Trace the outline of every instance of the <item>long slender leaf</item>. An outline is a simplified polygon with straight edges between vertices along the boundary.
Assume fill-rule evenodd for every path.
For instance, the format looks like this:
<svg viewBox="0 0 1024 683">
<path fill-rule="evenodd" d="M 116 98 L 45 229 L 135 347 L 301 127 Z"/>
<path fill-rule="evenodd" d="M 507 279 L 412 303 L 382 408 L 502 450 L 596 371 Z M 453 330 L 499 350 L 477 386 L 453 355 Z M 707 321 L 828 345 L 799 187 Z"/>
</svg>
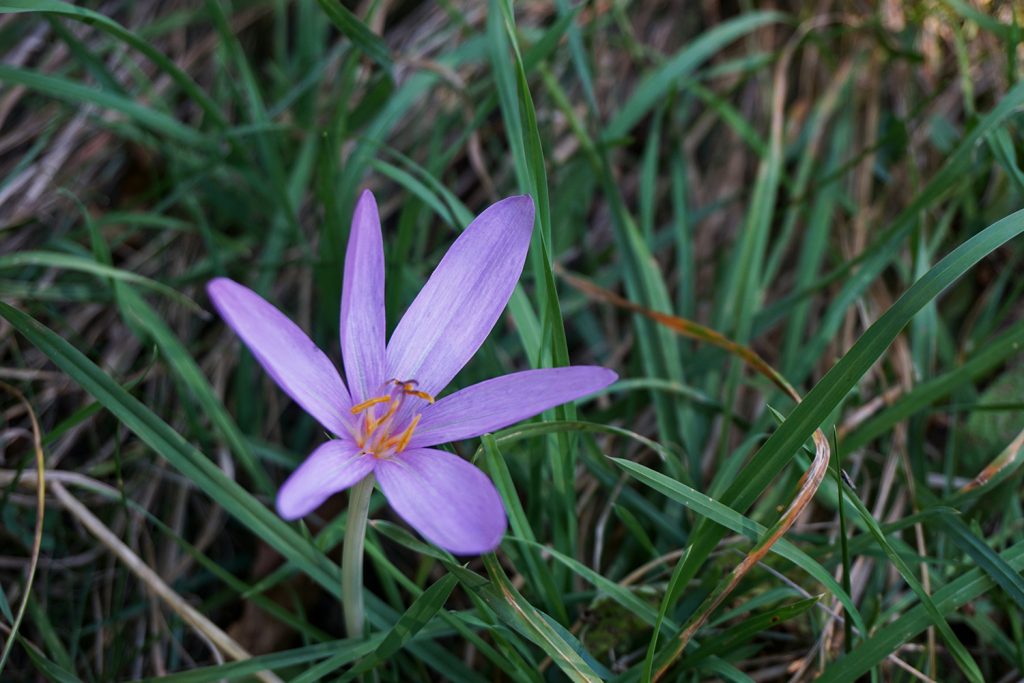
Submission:
<svg viewBox="0 0 1024 683">
<path fill-rule="evenodd" d="M 920 604 L 908 610 L 891 623 L 885 625 L 846 655 L 832 662 L 817 680 L 822 683 L 852 683 L 871 668 L 882 662 L 889 654 L 894 652 L 902 645 L 931 625 L 933 619 L 925 605 Z M 976 568 L 965 572 L 933 594 L 932 599 L 934 605 L 943 615 L 957 609 L 997 586 L 981 569 Z M 1024 543 L 1019 543 L 1000 554 L 1001 558 L 1016 572 L 1024 571 Z"/>
<path fill-rule="evenodd" d="M 354 14 L 338 0 L 316 0 L 331 22 L 361 50 L 378 64 L 390 75 L 393 69 L 392 61 L 388 48 L 380 38 L 375 34 Z"/>
</svg>

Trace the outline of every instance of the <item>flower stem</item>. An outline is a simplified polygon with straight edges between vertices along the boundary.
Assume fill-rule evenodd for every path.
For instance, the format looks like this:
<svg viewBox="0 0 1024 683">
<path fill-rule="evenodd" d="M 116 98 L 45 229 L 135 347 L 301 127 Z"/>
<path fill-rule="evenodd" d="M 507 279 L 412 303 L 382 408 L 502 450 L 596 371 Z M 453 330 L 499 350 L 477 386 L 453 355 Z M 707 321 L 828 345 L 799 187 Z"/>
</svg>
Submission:
<svg viewBox="0 0 1024 683">
<path fill-rule="evenodd" d="M 369 504 L 374 484 L 374 474 L 369 474 L 351 489 L 343 547 L 342 566 L 342 591 L 341 596 L 347 634 L 349 638 L 361 638 L 363 634 L 364 619 L 363 576 L 364 546 Z"/>
</svg>

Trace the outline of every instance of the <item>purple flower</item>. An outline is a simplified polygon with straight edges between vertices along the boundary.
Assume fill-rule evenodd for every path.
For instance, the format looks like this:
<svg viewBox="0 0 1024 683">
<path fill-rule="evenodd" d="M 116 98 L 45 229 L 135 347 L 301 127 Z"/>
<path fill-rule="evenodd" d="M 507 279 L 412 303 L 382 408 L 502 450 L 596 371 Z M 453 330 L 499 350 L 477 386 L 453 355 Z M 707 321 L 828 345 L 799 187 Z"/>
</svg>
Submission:
<svg viewBox="0 0 1024 683">
<path fill-rule="evenodd" d="M 437 396 L 480 347 L 504 309 L 523 269 L 534 220 L 533 201 L 527 196 L 510 197 L 493 205 L 478 216 L 450 248 L 385 344 L 384 259 L 380 222 L 374 195 L 365 190 L 355 210 L 346 254 L 340 322 L 340 337 L 347 387 L 326 355 L 288 318 L 253 292 L 230 279 L 218 278 L 208 284 L 210 298 L 226 322 L 239 334 L 259 362 L 283 390 L 335 436 L 312 453 L 281 487 L 277 500 L 278 513 L 289 521 L 308 514 L 330 496 L 373 474 L 393 509 L 428 540 L 454 553 L 468 555 L 494 551 L 506 530 L 506 517 L 498 492 L 484 473 L 464 459 L 431 446 L 478 436 L 504 427 L 607 386 L 618 377 L 609 369 L 584 366 L 529 370 L 490 379 L 434 401 Z"/>
</svg>

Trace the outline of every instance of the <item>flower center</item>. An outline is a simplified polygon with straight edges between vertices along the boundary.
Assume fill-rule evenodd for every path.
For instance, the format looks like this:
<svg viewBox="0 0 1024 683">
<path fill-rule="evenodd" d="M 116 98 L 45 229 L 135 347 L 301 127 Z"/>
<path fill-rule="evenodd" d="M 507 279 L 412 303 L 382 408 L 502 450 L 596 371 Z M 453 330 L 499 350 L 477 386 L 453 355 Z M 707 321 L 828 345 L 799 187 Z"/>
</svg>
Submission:
<svg viewBox="0 0 1024 683">
<path fill-rule="evenodd" d="M 413 380 L 401 380 L 393 379 L 387 381 L 382 388 L 383 394 L 359 403 L 351 408 L 352 414 L 362 416 L 357 419 L 353 429 L 353 436 L 363 452 L 380 459 L 391 457 L 400 453 L 406 448 L 421 418 L 421 414 L 417 413 L 402 426 L 395 423 L 405 412 L 400 410 L 408 399 L 413 398 L 433 404 L 435 400 L 433 396 L 417 389 L 417 382 Z"/>
</svg>

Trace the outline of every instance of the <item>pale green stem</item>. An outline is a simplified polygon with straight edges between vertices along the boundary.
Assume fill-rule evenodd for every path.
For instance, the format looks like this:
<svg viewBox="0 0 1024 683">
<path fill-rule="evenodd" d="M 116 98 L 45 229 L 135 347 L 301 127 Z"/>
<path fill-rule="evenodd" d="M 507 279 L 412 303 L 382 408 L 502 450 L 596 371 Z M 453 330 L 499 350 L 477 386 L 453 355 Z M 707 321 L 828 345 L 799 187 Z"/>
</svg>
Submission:
<svg viewBox="0 0 1024 683">
<path fill-rule="evenodd" d="M 363 576 L 364 546 L 369 504 L 374 484 L 374 474 L 370 474 L 351 489 L 343 547 L 342 566 L 342 590 L 341 597 L 347 634 L 349 638 L 361 638 L 363 634 L 364 619 Z"/>
</svg>

